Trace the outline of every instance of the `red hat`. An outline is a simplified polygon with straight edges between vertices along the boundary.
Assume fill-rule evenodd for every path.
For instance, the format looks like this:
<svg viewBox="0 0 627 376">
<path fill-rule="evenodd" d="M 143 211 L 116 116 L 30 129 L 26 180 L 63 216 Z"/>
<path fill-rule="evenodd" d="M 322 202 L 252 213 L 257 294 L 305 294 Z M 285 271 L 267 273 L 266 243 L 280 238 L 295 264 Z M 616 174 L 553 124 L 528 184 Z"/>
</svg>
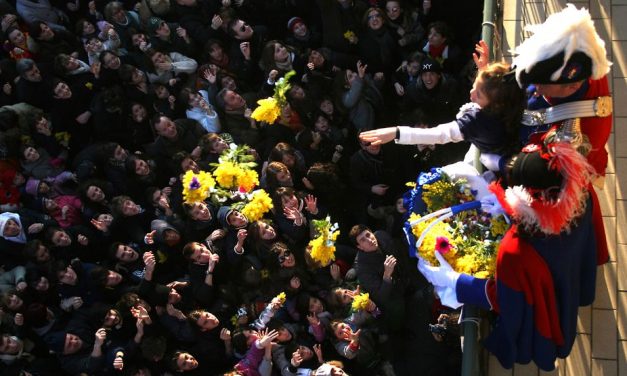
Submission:
<svg viewBox="0 0 627 376">
<path fill-rule="evenodd" d="M 296 25 L 301 24 L 305 24 L 304 20 L 302 18 L 298 17 L 293 17 L 288 21 L 287 26 L 288 30 L 292 31 L 293 32 Z"/>
</svg>

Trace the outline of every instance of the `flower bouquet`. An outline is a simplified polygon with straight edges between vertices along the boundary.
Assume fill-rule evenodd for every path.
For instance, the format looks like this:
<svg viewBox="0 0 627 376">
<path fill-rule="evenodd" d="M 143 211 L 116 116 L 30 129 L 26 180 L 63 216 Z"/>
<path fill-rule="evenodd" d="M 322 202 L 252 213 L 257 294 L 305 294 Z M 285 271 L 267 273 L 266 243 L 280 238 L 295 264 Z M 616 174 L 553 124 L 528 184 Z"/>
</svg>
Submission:
<svg viewBox="0 0 627 376">
<path fill-rule="evenodd" d="M 434 168 L 427 172 L 420 174 L 413 189 L 406 194 L 404 199 L 410 215 L 404 229 L 409 243 L 411 256 L 416 256 L 434 265 L 439 265 L 433 251 L 439 251 L 457 272 L 469 274 L 479 278 L 487 278 L 494 275 L 496 264 L 496 256 L 500 241 L 509 227 L 506 217 L 496 211 L 491 213 L 485 209 L 485 202 L 482 206 L 481 198 L 489 197 L 487 190 L 487 184 L 472 167 L 460 163 L 440 168 Z"/>
<path fill-rule="evenodd" d="M 336 252 L 335 241 L 339 235 L 338 224 L 331 224 L 330 217 L 327 216 L 324 220 L 313 220 L 312 223 L 316 232 L 316 237 L 309 242 L 310 252 L 311 258 L 322 266 L 328 265 L 331 261 L 335 260 L 335 250 Z"/>
</svg>

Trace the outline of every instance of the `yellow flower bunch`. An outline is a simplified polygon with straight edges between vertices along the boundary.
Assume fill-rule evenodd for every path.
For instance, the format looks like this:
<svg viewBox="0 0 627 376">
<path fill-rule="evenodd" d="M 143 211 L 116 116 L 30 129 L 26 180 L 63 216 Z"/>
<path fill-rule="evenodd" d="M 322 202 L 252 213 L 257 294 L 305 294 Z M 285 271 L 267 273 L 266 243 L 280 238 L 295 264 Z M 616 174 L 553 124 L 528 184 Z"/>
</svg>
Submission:
<svg viewBox="0 0 627 376">
<path fill-rule="evenodd" d="M 361 293 L 353 298 L 353 301 L 351 307 L 353 311 L 366 310 L 370 302 L 369 295 L 368 293 Z"/>
<path fill-rule="evenodd" d="M 182 181 L 183 187 L 183 198 L 186 203 L 191 203 L 203 201 L 209 197 L 211 191 L 215 186 L 215 181 L 209 172 L 202 171 L 197 174 L 190 170 L 188 170 L 185 174 Z"/>
<path fill-rule="evenodd" d="M 229 161 L 222 161 L 214 171 L 213 174 L 215 177 L 217 182 L 222 188 L 229 189 L 238 189 L 238 177 L 242 174 L 242 169 L 237 165 Z"/>
<path fill-rule="evenodd" d="M 419 256 L 428 261 L 433 265 L 438 265 L 438 262 L 434 255 L 434 251 L 436 248 L 438 237 L 446 237 L 453 246 L 451 250 L 443 255 L 448 262 L 455 268 L 455 257 L 457 253 L 456 241 L 453 235 L 454 231 L 447 222 L 439 222 L 428 232 L 418 250 Z M 412 226 L 412 234 L 418 239 L 433 220 L 428 221 L 424 221 Z M 408 221 L 411 222 L 417 220 L 422 216 L 412 213 Z"/>
<path fill-rule="evenodd" d="M 286 300 L 286 296 L 285 292 L 281 292 L 275 297 L 280 303 L 282 305 L 284 304 Z"/>
<path fill-rule="evenodd" d="M 336 252 L 335 241 L 339 235 L 339 231 L 334 229 L 337 227 L 331 225 L 329 216 L 324 220 L 314 220 L 313 224 L 317 231 L 317 236 L 309 242 L 310 251 L 310 255 L 313 260 L 324 266 L 328 265 L 331 261 L 335 260 L 335 250 Z"/>
<path fill-rule="evenodd" d="M 269 124 L 273 124 L 280 115 L 281 109 L 276 99 L 272 97 L 268 97 L 270 98 L 262 99 L 257 102 L 259 106 L 252 112 L 251 117 L 257 121 L 265 122 Z"/>
<path fill-rule="evenodd" d="M 237 177 L 237 185 L 240 190 L 246 192 L 250 192 L 253 188 L 259 184 L 258 174 L 255 170 L 242 168 L 240 167 L 241 172 Z"/>
<path fill-rule="evenodd" d="M 261 189 L 253 192 L 251 200 L 245 205 L 241 211 L 242 214 L 248 218 L 250 222 L 256 221 L 262 218 L 264 214 L 271 210 L 273 206 L 272 200 L 268 194 L 265 190 Z"/>
<path fill-rule="evenodd" d="M 349 40 L 349 41 L 353 40 L 356 36 L 354 32 L 350 30 L 347 30 L 343 35 L 345 39 Z"/>
</svg>

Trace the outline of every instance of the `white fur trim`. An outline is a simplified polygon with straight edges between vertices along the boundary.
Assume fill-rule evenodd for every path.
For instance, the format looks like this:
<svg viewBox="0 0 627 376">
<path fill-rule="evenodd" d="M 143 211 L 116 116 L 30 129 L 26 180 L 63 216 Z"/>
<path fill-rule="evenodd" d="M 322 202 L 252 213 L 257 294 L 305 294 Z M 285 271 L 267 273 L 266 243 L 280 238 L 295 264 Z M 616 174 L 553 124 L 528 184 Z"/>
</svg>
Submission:
<svg viewBox="0 0 627 376">
<path fill-rule="evenodd" d="M 572 54 L 578 51 L 583 52 L 592 59 L 592 79 L 599 79 L 603 77 L 609 72 L 611 63 L 606 58 L 605 42 L 600 38 L 595 29 L 594 24 L 587 9 L 578 9 L 572 4 L 568 4 L 565 9 L 548 17 L 543 24 L 528 26 L 524 29 L 533 33 L 533 35 L 516 48 L 514 52 L 516 56 L 513 60 L 513 65 L 517 68 L 516 76 L 519 83 L 522 70 L 528 73 L 538 62 L 545 60 L 563 51 L 565 55 L 563 65 L 551 75 L 551 79 L 556 80 L 560 77 L 561 73 Z"/>
</svg>

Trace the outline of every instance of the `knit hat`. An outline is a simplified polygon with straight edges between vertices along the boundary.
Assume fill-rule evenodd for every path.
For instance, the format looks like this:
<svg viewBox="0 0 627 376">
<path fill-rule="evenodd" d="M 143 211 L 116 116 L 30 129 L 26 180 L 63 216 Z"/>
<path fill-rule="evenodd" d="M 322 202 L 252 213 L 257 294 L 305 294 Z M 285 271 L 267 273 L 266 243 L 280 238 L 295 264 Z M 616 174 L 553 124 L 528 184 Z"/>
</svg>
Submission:
<svg viewBox="0 0 627 376">
<path fill-rule="evenodd" d="M 428 57 L 426 57 L 421 64 L 420 69 L 420 73 L 429 72 L 441 73 L 442 69 L 440 63 Z"/>
<path fill-rule="evenodd" d="M 294 17 L 290 18 L 287 24 L 287 28 L 292 32 L 293 32 L 295 27 L 299 24 L 305 24 L 304 20 L 302 18 L 298 17 Z"/>
<path fill-rule="evenodd" d="M 219 219 L 221 225 L 226 226 L 230 226 L 227 219 L 230 214 L 235 210 L 230 207 L 231 206 L 223 206 L 219 208 L 218 213 L 218 221 Z"/>
<path fill-rule="evenodd" d="M 164 21 L 160 18 L 156 17 L 151 17 L 148 21 L 147 25 L 147 29 L 150 33 L 155 34 L 157 30 Z"/>
<path fill-rule="evenodd" d="M 44 337 L 44 340 L 48 346 L 51 351 L 58 354 L 63 354 L 65 345 L 66 332 L 54 332 Z"/>
<path fill-rule="evenodd" d="M 24 58 L 26 59 L 21 59 L 17 61 L 16 66 L 17 73 L 21 76 L 22 76 L 27 72 L 31 70 L 35 65 L 35 62 L 31 59 Z"/>
<path fill-rule="evenodd" d="M 513 51 L 517 55 L 513 60 L 513 64 L 516 68 L 516 76 L 518 83 L 522 86 L 530 84 L 562 84 L 580 81 L 588 78 L 599 79 L 605 76 L 609 71 L 611 63 L 606 58 L 605 42 L 601 39 L 595 29 L 594 24 L 587 9 L 577 9 L 573 4 L 568 4 L 566 8 L 560 12 L 549 16 L 543 24 L 527 26 L 527 30 L 534 34 Z"/>
<path fill-rule="evenodd" d="M 25 189 L 26 193 L 36 198 L 38 195 L 38 191 L 41 180 L 37 179 L 33 177 L 30 177 L 26 183 Z"/>
</svg>

